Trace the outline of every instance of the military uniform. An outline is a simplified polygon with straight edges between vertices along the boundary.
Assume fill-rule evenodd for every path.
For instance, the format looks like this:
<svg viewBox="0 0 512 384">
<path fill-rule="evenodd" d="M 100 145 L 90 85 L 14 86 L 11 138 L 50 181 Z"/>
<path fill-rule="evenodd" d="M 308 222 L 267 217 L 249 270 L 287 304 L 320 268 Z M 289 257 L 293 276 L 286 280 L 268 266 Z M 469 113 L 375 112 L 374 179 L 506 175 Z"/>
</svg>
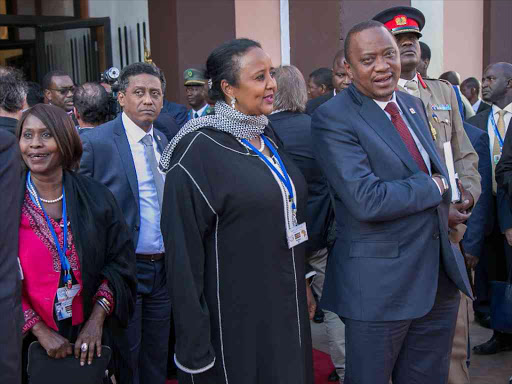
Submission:
<svg viewBox="0 0 512 384">
<path fill-rule="evenodd" d="M 476 204 L 481 192 L 480 176 L 478 172 L 478 157 L 466 134 L 458 108 L 458 104 L 455 93 L 450 83 L 444 80 L 432 79 L 424 79 L 418 74 L 419 91 L 420 97 L 425 106 L 431 129 L 431 133 L 439 153 L 444 160 L 444 153 L 443 144 L 450 141 L 452 149 L 455 169 L 465 190 L 471 193 Z M 400 90 L 407 92 L 405 88 L 399 87 Z"/>
<path fill-rule="evenodd" d="M 185 87 L 192 86 L 205 86 L 208 81 L 206 78 L 205 72 L 201 70 L 191 68 L 184 71 L 183 75 L 184 79 L 184 83 Z M 187 114 L 187 121 L 191 120 L 191 119 L 205 116 L 214 114 L 214 107 L 208 104 L 204 107 L 197 111 L 190 109 Z"/>
</svg>

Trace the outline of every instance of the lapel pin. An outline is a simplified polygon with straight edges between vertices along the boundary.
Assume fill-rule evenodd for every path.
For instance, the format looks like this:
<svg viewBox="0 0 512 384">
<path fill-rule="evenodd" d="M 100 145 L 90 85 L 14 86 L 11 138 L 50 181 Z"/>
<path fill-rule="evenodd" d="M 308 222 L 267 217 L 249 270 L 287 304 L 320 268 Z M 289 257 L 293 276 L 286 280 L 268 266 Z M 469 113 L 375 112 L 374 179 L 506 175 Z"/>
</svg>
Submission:
<svg viewBox="0 0 512 384">
<path fill-rule="evenodd" d="M 156 135 L 155 135 L 159 141 L 161 140 L 160 136 Z"/>
<path fill-rule="evenodd" d="M 412 113 L 410 114 L 415 114 L 416 113 L 414 109 L 412 108 L 411 108 L 408 110 Z"/>
</svg>

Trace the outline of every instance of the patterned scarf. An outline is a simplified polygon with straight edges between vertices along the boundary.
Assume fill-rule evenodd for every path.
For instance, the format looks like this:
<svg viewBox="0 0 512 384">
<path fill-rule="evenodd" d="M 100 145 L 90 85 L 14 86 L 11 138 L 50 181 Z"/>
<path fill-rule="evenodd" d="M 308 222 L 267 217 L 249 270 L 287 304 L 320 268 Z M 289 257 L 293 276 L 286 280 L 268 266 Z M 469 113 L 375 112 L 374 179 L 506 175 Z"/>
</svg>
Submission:
<svg viewBox="0 0 512 384">
<path fill-rule="evenodd" d="M 262 134 L 265 128 L 268 124 L 268 119 L 265 115 L 253 116 L 246 115 L 232 108 L 222 101 L 218 101 L 215 105 L 215 114 L 193 119 L 184 125 L 163 151 L 159 166 L 160 170 L 165 173 L 169 172 L 172 155 L 179 141 L 186 135 L 205 127 L 212 127 L 220 131 L 226 132 L 232 135 L 238 139 L 245 139 L 250 140 Z"/>
</svg>

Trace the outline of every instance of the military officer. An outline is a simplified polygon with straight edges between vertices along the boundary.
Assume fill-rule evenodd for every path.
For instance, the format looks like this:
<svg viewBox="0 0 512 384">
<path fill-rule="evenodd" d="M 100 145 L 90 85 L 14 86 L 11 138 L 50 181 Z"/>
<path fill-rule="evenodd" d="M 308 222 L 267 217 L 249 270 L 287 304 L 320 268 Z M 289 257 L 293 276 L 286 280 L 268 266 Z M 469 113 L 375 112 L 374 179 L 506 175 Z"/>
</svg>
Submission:
<svg viewBox="0 0 512 384">
<path fill-rule="evenodd" d="M 192 68 L 184 71 L 184 84 L 186 89 L 187 101 L 191 108 L 188 112 L 187 121 L 196 118 L 212 114 L 214 109 L 207 103 L 207 80 L 204 71 Z"/>
<path fill-rule="evenodd" d="M 401 72 L 398 89 L 420 98 L 424 103 L 429 121 L 432 136 L 441 157 L 445 160 L 443 144 L 450 141 L 453 154 L 454 166 L 462 185 L 462 202 L 458 204 L 451 204 L 449 214 L 450 240 L 457 245 L 462 239 L 466 228 L 463 224 L 469 217 L 469 211 L 477 201 L 481 192 L 481 180 L 478 170 L 478 157 L 464 129 L 456 95 L 450 83 L 444 80 L 430 79 L 423 79 L 417 71 L 421 58 L 419 40 L 426 19 L 420 10 L 406 6 L 387 9 L 373 18 L 383 23 L 392 33 L 396 38 L 400 53 L 401 65 Z M 469 382 L 469 374 L 466 363 L 467 355 L 467 326 L 468 322 L 467 313 L 468 299 L 463 296 L 459 309 L 459 316 L 457 320 L 456 335 L 451 361 L 449 383 L 465 384 Z"/>
</svg>

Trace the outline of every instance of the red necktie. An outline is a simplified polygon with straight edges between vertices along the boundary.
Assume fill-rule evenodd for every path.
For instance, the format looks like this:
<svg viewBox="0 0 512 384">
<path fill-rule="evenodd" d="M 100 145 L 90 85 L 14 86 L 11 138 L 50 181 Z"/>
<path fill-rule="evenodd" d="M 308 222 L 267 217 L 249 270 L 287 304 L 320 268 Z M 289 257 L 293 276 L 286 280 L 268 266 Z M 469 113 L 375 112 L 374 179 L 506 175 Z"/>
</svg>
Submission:
<svg viewBox="0 0 512 384">
<path fill-rule="evenodd" d="M 429 174 L 428 169 L 423 159 L 411 134 L 405 122 L 401 116 L 397 105 L 393 102 L 389 102 L 384 109 L 387 113 L 391 115 L 391 120 L 401 137 L 409 152 L 421 170 L 427 174 Z"/>
</svg>

